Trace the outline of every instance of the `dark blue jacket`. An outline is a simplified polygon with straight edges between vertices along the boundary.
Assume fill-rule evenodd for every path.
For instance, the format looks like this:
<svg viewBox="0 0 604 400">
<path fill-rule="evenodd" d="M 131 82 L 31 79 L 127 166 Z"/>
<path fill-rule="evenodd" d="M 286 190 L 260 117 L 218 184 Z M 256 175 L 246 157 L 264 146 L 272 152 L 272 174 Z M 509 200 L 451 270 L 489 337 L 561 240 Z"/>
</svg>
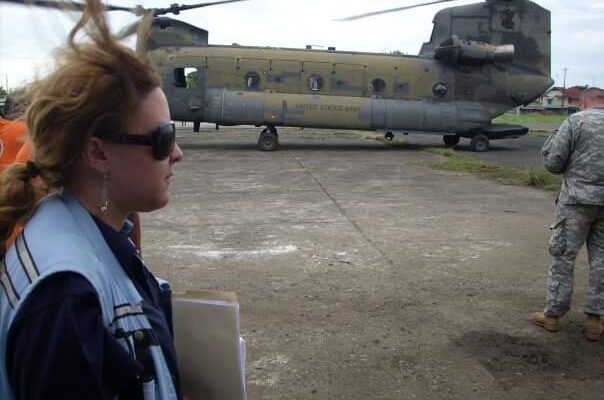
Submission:
<svg viewBox="0 0 604 400">
<path fill-rule="evenodd" d="M 117 396 L 121 399 L 144 399 L 138 379 L 144 368 L 125 351 L 103 324 L 101 307 L 95 290 L 84 278 L 74 273 L 63 273 L 50 277 L 40 284 L 23 305 L 16 316 L 8 336 L 7 351 L 7 369 L 11 386 L 18 400 L 81 400 L 109 400 Z M 172 331 L 170 292 L 161 290 L 152 274 L 148 271 L 125 232 L 117 232 L 100 220 L 94 219 L 107 243 L 143 298 L 143 309 L 160 344 L 172 375 L 175 386 L 179 392 L 179 380 Z M 72 392 L 66 392 L 66 388 L 72 388 Z"/>
</svg>

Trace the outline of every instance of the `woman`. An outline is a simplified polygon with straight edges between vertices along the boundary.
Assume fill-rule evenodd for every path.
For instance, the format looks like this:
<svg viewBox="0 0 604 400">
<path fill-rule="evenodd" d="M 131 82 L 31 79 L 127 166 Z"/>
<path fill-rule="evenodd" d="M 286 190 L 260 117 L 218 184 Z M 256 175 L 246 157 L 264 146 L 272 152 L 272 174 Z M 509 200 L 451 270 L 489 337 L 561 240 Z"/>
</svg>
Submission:
<svg viewBox="0 0 604 400">
<path fill-rule="evenodd" d="M 129 234 L 129 237 L 133 242 L 138 252 L 141 253 L 142 249 L 141 245 L 142 241 L 141 222 L 139 214 L 136 212 L 128 215 L 127 219 L 132 223 L 132 228 Z M 8 164 L 9 165 L 15 162 L 26 163 L 33 159 L 32 150 L 32 142 L 24 138 L 25 141 L 16 154 L 13 161 Z M 13 243 L 17 236 L 21 231 L 22 226 L 16 226 L 12 233 L 5 242 L 6 247 Z M 41 178 L 33 178 L 37 180 Z M 26 132 L 24 136 L 26 138 Z"/>
<path fill-rule="evenodd" d="M 33 87 L 33 96 L 26 117 L 35 157 L 32 162 L 14 164 L 3 173 L 0 191 L 0 242 L 4 242 L 16 225 L 25 222 L 23 231 L 8 249 L 4 249 L 0 267 L 0 398 L 5 399 L 181 399 L 166 293 L 148 271 L 127 236 L 130 225 L 126 219 L 130 213 L 156 210 L 166 205 L 173 167 L 182 157 L 166 100 L 154 69 L 111 36 L 100 0 L 89 0 L 85 11 L 71 33 L 56 70 Z M 91 44 L 76 43 L 75 37 L 87 32 Z M 53 194 L 40 199 L 48 191 Z"/>
</svg>

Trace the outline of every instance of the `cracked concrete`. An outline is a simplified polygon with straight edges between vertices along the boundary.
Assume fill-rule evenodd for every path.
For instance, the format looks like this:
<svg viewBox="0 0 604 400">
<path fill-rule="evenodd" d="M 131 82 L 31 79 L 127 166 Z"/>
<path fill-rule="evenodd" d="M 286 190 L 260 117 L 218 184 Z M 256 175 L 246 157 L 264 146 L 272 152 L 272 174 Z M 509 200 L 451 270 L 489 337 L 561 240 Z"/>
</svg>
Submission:
<svg viewBox="0 0 604 400">
<path fill-rule="evenodd" d="M 595 399 L 603 395 L 604 375 L 600 364 L 604 353 L 602 343 L 586 343 L 581 334 L 581 308 L 586 282 L 586 261 L 583 253 L 578 263 L 574 306 L 558 334 L 545 333 L 529 324 L 530 313 L 542 309 L 548 258 L 546 244 L 555 194 L 527 188 L 510 187 L 464 174 L 429 170 L 416 163 L 439 156 L 415 150 L 388 147 L 366 134 L 292 129 L 279 130 L 283 148 L 279 152 L 265 153 L 255 150 L 258 128 L 223 128 L 218 132 L 205 128 L 200 135 L 180 127 L 179 140 L 186 156 L 177 168 L 169 207 L 143 217 L 143 252 L 148 264 L 157 274 L 170 280 L 177 290 L 203 288 L 237 291 L 241 305 L 241 330 L 248 344 L 248 393 L 250 399 Z"/>
</svg>

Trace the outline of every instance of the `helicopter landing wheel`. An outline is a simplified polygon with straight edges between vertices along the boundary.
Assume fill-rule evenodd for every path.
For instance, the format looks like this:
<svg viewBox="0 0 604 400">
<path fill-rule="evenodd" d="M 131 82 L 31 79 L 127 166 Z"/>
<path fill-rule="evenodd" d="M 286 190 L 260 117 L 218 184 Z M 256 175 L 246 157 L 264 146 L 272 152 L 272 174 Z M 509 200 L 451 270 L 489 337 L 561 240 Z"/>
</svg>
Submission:
<svg viewBox="0 0 604 400">
<path fill-rule="evenodd" d="M 394 136 L 392 132 L 387 132 L 384 136 L 385 140 L 390 141 L 392 141 L 394 138 Z"/>
<path fill-rule="evenodd" d="M 275 136 L 279 137 L 277 130 L 274 126 L 268 126 L 262 130 L 261 135 L 266 133 L 270 133 L 275 135 Z"/>
<path fill-rule="evenodd" d="M 259 137 L 258 142 L 258 149 L 262 151 L 274 151 L 278 149 L 279 145 L 278 135 L 274 126 L 272 129 L 268 128 L 263 130 Z"/>
<path fill-rule="evenodd" d="M 473 136 L 471 140 L 470 145 L 471 149 L 476 152 L 485 152 L 489 150 L 489 140 L 487 136 L 483 134 L 476 134 L 478 135 Z"/>
<path fill-rule="evenodd" d="M 447 146 L 455 146 L 459 143 L 460 139 L 459 135 L 444 135 L 443 138 L 444 144 Z"/>
</svg>

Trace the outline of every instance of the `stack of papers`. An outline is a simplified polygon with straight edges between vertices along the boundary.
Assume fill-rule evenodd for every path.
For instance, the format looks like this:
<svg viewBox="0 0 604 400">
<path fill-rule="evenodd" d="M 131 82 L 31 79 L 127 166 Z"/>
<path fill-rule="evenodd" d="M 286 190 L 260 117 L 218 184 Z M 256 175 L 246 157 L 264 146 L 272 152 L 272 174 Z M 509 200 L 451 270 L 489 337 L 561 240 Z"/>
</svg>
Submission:
<svg viewBox="0 0 604 400">
<path fill-rule="evenodd" d="M 208 291 L 195 291 L 177 295 L 173 299 L 174 337 L 183 390 L 183 394 L 193 400 L 247 400 L 245 384 L 245 366 L 246 350 L 245 341 L 240 337 L 239 306 L 236 295 L 230 292 Z"/>
</svg>

